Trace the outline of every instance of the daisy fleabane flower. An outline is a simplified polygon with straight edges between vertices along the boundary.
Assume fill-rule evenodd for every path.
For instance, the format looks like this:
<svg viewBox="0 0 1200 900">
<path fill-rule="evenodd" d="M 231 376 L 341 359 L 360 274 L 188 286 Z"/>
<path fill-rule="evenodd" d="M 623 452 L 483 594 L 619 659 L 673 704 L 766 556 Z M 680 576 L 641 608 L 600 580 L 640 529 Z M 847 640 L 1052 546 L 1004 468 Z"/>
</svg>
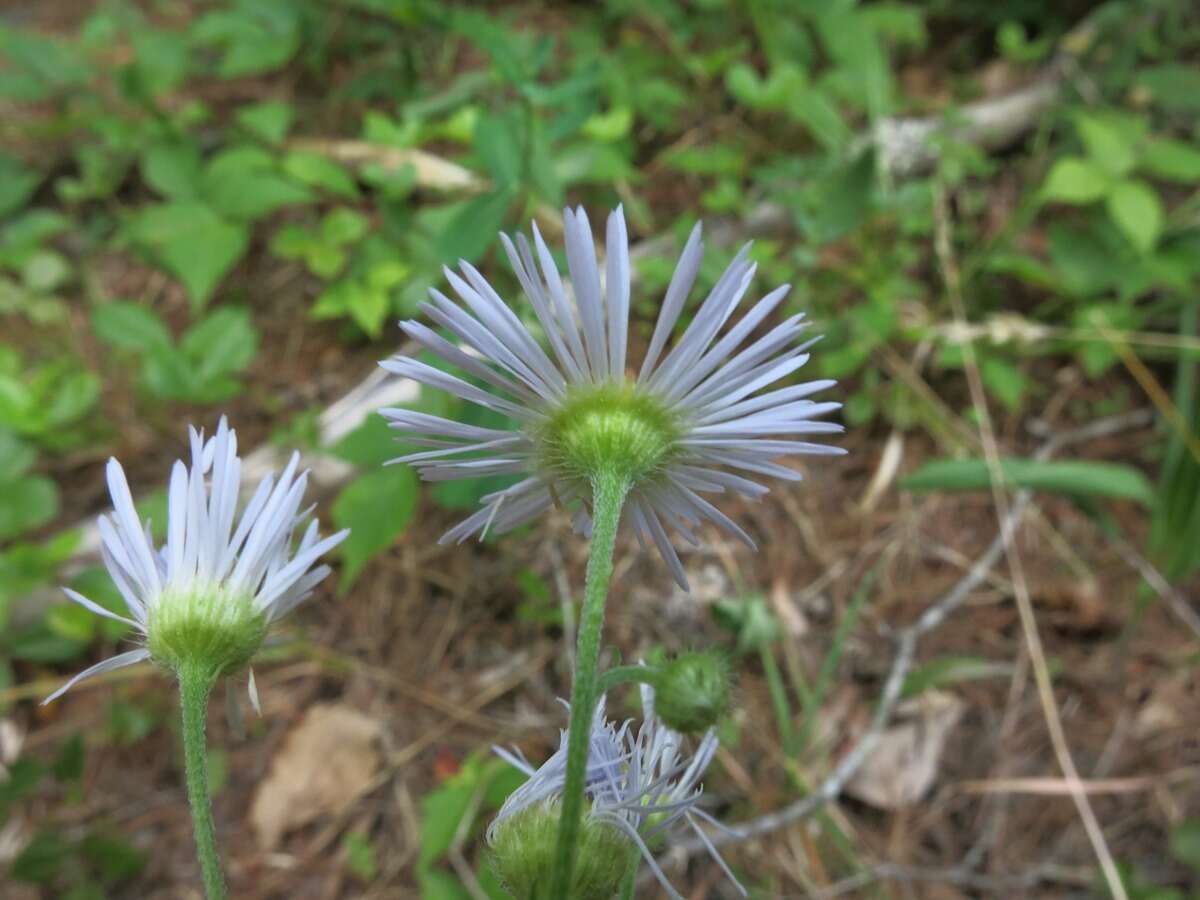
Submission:
<svg viewBox="0 0 1200 900">
<path fill-rule="evenodd" d="M 585 813 L 573 888 L 594 888 L 594 897 L 611 897 L 620 879 L 624 877 L 628 853 L 621 853 L 621 845 L 636 848 L 670 897 L 683 900 L 654 858 L 654 851 L 680 823 L 691 827 L 738 892 L 747 895 L 699 823 L 724 827 L 700 806 L 704 796 L 701 780 L 720 744 L 713 729 L 708 729 L 692 755 L 684 750 L 685 739 L 656 716 L 654 688 L 642 684 L 643 724 L 635 734 L 629 722 L 618 725 L 606 719 L 603 698 L 597 705 L 589 741 L 585 795 L 590 805 Z M 495 747 L 496 753 L 530 778 L 508 797 L 486 833 L 502 874 L 526 875 L 535 882 L 545 878 L 544 864 L 548 854 L 543 832 L 552 836 L 556 830 L 559 801 L 565 784 L 567 733 L 562 732 L 559 749 L 541 766 L 534 769 L 520 752 Z M 509 884 L 519 890 L 524 884 Z"/>
<path fill-rule="evenodd" d="M 645 356 L 634 371 L 628 358 L 631 291 L 631 271 L 626 223 L 620 206 L 608 217 L 603 278 L 586 213 L 580 208 L 563 211 L 570 292 L 534 222 L 532 244 L 522 235 L 500 239 L 548 344 L 548 350 L 473 266 L 460 261 L 461 276 L 448 268 L 444 274 L 462 306 L 434 288 L 420 311 L 455 340 L 414 319 L 400 323 L 405 333 L 476 383 L 409 356 L 383 361 L 383 368 L 513 419 L 513 428 L 484 428 L 405 408 L 380 411 L 409 442 L 427 448 L 396 460 L 414 465 L 428 481 L 496 475 L 525 476 L 512 486 L 483 497 L 483 507 L 448 532 L 442 540 L 460 540 L 491 529 L 501 533 L 528 521 L 555 504 L 577 500 L 589 508 L 598 476 L 615 477 L 624 493 L 623 520 L 655 544 L 681 586 L 688 584 L 668 531 L 696 544 L 695 527 L 708 520 L 754 547 L 752 537 L 702 495 L 729 492 L 756 500 L 768 491 L 750 476 L 800 480 L 801 474 L 778 460 L 794 454 L 841 454 L 843 450 L 808 439 L 843 431 L 839 424 L 817 420 L 841 405 L 810 398 L 835 383 L 826 379 L 772 388 L 805 364 L 812 341 L 798 342 L 809 325 L 799 313 L 769 328 L 764 325 L 786 296 L 790 286 L 775 288 L 730 324 L 757 271 L 746 244 L 727 267 L 671 350 L 668 344 L 695 283 L 703 255 L 700 224 L 693 228 L 664 296 Z"/>
<path fill-rule="evenodd" d="M 114 656 L 79 673 L 42 702 L 49 703 L 84 678 L 151 658 L 177 671 L 184 666 L 200 666 L 213 678 L 244 665 L 259 647 L 270 624 L 306 598 L 331 569 L 325 565 L 313 567 L 318 559 L 346 538 L 348 530 L 320 539 L 316 519 L 308 523 L 297 545 L 293 535 L 313 511 L 300 509 L 308 473 L 298 473 L 299 453 L 294 453 L 282 474 L 265 476 L 237 518 L 241 469 L 235 433 L 222 416 L 215 435 L 205 441 L 204 434 L 190 427 L 191 466 L 176 460 L 168 487 L 167 536 L 164 547 L 155 549 L 148 522 L 140 523 L 123 470 L 115 458 L 107 462 L 106 477 L 114 511 L 98 518 L 103 562 L 128 607 L 129 617 L 115 613 L 70 588 L 64 589 L 69 598 L 95 613 L 130 625 L 145 640 L 142 647 Z"/>
</svg>

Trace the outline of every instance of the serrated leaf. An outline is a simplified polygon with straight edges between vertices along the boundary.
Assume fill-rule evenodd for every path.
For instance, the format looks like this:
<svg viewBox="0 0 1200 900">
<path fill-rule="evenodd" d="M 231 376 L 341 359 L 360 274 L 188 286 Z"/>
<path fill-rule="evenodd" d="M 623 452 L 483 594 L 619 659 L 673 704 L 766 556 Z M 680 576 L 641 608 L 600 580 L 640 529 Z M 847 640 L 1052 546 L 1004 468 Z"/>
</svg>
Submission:
<svg viewBox="0 0 1200 900">
<path fill-rule="evenodd" d="M 1125 180 L 1116 184 L 1107 196 L 1107 206 L 1110 216 L 1134 246 L 1143 253 L 1150 252 L 1157 243 L 1163 227 L 1164 215 L 1161 201 L 1157 193 L 1143 182 L 1135 180 Z"/>
<path fill-rule="evenodd" d="M 1058 160 L 1050 171 L 1041 189 L 1042 196 L 1047 200 L 1075 204 L 1085 204 L 1094 202 L 1104 196 L 1109 187 L 1110 181 L 1108 175 L 1097 165 L 1088 160 L 1077 157 L 1063 157 Z"/>
<path fill-rule="evenodd" d="M 1123 464 L 1087 461 L 1042 461 L 1027 459 L 1009 458 L 1000 461 L 1001 472 L 1008 486 L 1083 496 L 1093 496 L 1132 500 L 1150 507 L 1154 502 L 1154 492 L 1146 477 L 1138 470 Z M 916 472 L 901 481 L 901 488 L 913 491 L 948 490 L 990 490 L 991 474 L 986 459 L 967 459 L 962 460 L 941 460 L 928 463 Z"/>
<path fill-rule="evenodd" d="M 154 348 L 171 348 L 172 337 L 165 323 L 149 309 L 135 302 L 118 300 L 109 302 L 95 307 L 92 312 L 92 323 L 94 332 L 100 339 L 117 348 L 145 353 Z"/>
<path fill-rule="evenodd" d="M 165 268 L 181 280 L 196 308 L 201 307 L 211 296 L 217 285 L 243 255 L 248 244 L 249 232 L 245 225 L 229 222 L 204 204 L 193 202 L 175 202 L 142 208 L 129 223 L 130 237 L 148 252 Z"/>
<path fill-rule="evenodd" d="M 391 466 L 359 477 L 344 488 L 331 507 L 332 518 L 338 528 L 351 528 L 350 536 L 339 546 L 343 561 L 340 591 L 346 592 L 372 557 L 388 548 L 407 527 L 415 511 L 420 492 L 419 481 L 411 468 L 404 466 Z"/>
</svg>

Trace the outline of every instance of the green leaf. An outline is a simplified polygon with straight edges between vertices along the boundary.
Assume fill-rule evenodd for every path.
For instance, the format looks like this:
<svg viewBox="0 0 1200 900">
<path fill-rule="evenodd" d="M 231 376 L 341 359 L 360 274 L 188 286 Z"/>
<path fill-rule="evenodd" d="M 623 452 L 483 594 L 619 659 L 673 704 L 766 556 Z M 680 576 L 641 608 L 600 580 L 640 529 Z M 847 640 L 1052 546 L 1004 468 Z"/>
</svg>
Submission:
<svg viewBox="0 0 1200 900">
<path fill-rule="evenodd" d="M 906 698 L 915 696 L 930 689 L 958 684 L 962 682 L 1009 676 L 1012 671 L 1012 664 L 993 661 L 984 658 L 964 656 L 946 656 L 933 659 L 913 669 L 905 679 L 902 689 L 902 696 Z"/>
<path fill-rule="evenodd" d="M 370 841 L 369 836 L 358 831 L 348 833 L 343 839 L 342 845 L 346 855 L 347 868 L 357 877 L 361 880 L 368 882 L 375 878 L 378 868 L 375 850 Z"/>
<path fill-rule="evenodd" d="M 357 184 L 338 163 L 321 154 L 304 151 L 293 151 L 284 158 L 282 166 L 284 172 L 301 183 L 322 189 L 338 196 L 354 199 L 360 196 Z"/>
<path fill-rule="evenodd" d="M 168 199 L 181 200 L 193 200 L 198 198 L 201 192 L 201 161 L 199 151 L 194 144 L 185 142 L 155 143 L 143 153 L 141 160 L 142 177 L 149 186 Z"/>
<path fill-rule="evenodd" d="M 513 115 L 502 115 L 483 113 L 476 121 L 473 139 L 473 147 L 485 170 L 498 187 L 517 186 L 521 180 L 522 168 L 522 149 L 524 143 Z"/>
<path fill-rule="evenodd" d="M 1050 171 L 1041 189 L 1042 197 L 1049 201 L 1057 201 L 1073 204 L 1086 204 L 1094 202 L 1104 196 L 1108 192 L 1110 181 L 1108 175 L 1097 165 L 1088 160 L 1077 157 L 1063 157 L 1058 160 Z"/>
<path fill-rule="evenodd" d="M 1170 847 L 1172 856 L 1180 862 L 1188 866 L 1194 871 L 1200 873 L 1200 819 L 1193 818 L 1184 821 L 1172 828 L 1170 836 Z"/>
<path fill-rule="evenodd" d="M 495 240 L 497 233 L 505 222 L 508 211 L 514 200 L 513 191 L 506 189 L 502 189 L 473 198 L 456 206 L 456 210 L 437 238 L 438 257 L 449 264 L 463 258 L 469 261 L 477 260 Z"/>
<path fill-rule="evenodd" d="M 108 572 L 103 566 L 92 566 L 82 571 L 71 580 L 70 586 L 102 607 L 127 618 L 131 617 L 131 612 Z M 107 639 L 116 641 L 127 634 L 129 628 L 122 623 L 111 619 L 93 616 L 103 634 Z M 138 505 L 139 516 L 145 517 L 144 503 Z M 161 521 L 166 516 L 155 517 L 155 525 L 165 524 Z"/>
<path fill-rule="evenodd" d="M 277 145 L 286 137 L 294 118 L 294 109 L 290 104 L 277 101 L 266 102 L 240 107 L 235 114 L 236 121 L 251 134 L 269 144 Z"/>
<path fill-rule="evenodd" d="M 58 488 L 53 479 L 43 476 L 26 476 L 20 479 L 0 485 L 0 540 L 9 540 L 48 523 L 58 514 L 59 506 Z"/>
<path fill-rule="evenodd" d="M 340 459 L 364 468 L 376 468 L 400 456 L 406 451 L 399 441 L 395 432 L 388 425 L 387 421 L 380 415 L 372 414 L 359 426 L 339 439 L 337 443 L 328 448 L 328 452 Z"/>
<path fill-rule="evenodd" d="M 306 187 L 279 173 L 273 157 L 259 147 L 246 145 L 233 147 L 223 151 L 213 158 L 205 169 L 203 178 L 205 197 L 219 213 L 238 220 L 254 220 L 285 206 L 311 202 L 312 194 Z"/>
<path fill-rule="evenodd" d="M 24 286 L 31 291 L 39 293 L 49 293 L 62 286 L 71 277 L 71 266 L 64 256 L 53 250 L 38 250 L 31 254 L 20 268 Z"/>
<path fill-rule="evenodd" d="M 36 833 L 11 863 L 10 875 L 16 880 L 41 884 L 48 884 L 68 862 L 72 852 L 71 844 L 57 831 L 44 830 Z"/>
<path fill-rule="evenodd" d="M 210 381 L 220 376 L 241 372 L 253 361 L 258 345 L 258 334 L 247 309 L 226 307 L 215 311 L 191 328 L 182 339 L 180 348 L 194 364 L 197 375 L 203 381 Z"/>
<path fill-rule="evenodd" d="M 1097 162 L 1110 176 L 1119 177 L 1127 173 L 1134 165 L 1136 159 L 1134 145 L 1140 135 L 1141 129 L 1136 121 L 1120 117 L 1080 112 L 1075 118 L 1074 122 L 1076 130 L 1092 161 Z"/>
<path fill-rule="evenodd" d="M 0 503 L 3 499 L 3 485 L 20 478 L 31 468 L 36 460 L 36 451 L 10 431 L 0 428 Z"/>
<path fill-rule="evenodd" d="M 1163 138 L 1156 138 L 1144 145 L 1142 152 L 1142 169 L 1162 179 L 1186 183 L 1200 182 L 1200 151 L 1191 144 L 1181 141 Z"/>
<path fill-rule="evenodd" d="M 1151 251 L 1157 243 L 1163 227 L 1164 215 L 1161 201 L 1156 192 L 1141 180 L 1124 180 L 1115 185 L 1107 198 L 1107 207 L 1110 216 L 1134 246 L 1143 253 Z"/>
<path fill-rule="evenodd" d="M 229 222 L 205 205 L 193 202 L 174 202 L 141 209 L 129 223 L 129 232 L 132 239 L 158 260 L 160 264 L 182 281 L 195 307 L 201 307 L 211 296 L 218 283 L 242 256 L 248 245 L 249 232 L 247 226 Z"/>
<path fill-rule="evenodd" d="M 145 865 L 146 855 L 124 838 L 118 835 L 111 835 L 98 830 L 93 830 L 87 834 L 79 844 L 80 853 L 99 869 L 103 879 L 110 882 L 127 881 L 140 873 Z"/>
<path fill-rule="evenodd" d="M 0 151 L 0 216 L 6 216 L 24 206 L 42 180 L 40 174 L 27 168 L 19 159 Z M 9 77 L 7 71 L 4 77 Z"/>
<path fill-rule="evenodd" d="M 1135 77 L 1133 86 L 1150 94 L 1151 100 L 1167 112 L 1189 114 L 1200 112 L 1200 67 L 1180 62 L 1171 62 L 1142 68 Z"/>
<path fill-rule="evenodd" d="M 337 245 L 355 243 L 365 236 L 370 226 L 368 218 L 359 211 L 346 207 L 339 207 L 326 214 L 321 224 L 321 237 L 325 240 Z"/>
<path fill-rule="evenodd" d="M 204 15 L 192 24 L 191 31 L 196 41 L 222 48 L 224 52 L 218 67 L 218 74 L 225 79 L 268 72 L 280 68 L 296 53 L 300 45 L 300 9 L 291 4 L 240 0 L 227 9 L 215 10 Z"/>
<path fill-rule="evenodd" d="M 1147 506 L 1154 503 L 1154 492 L 1145 476 L 1138 469 L 1122 464 L 1086 461 L 1039 461 L 1030 459 L 1009 458 L 1000 461 L 1001 471 L 1008 485 L 1017 487 L 1083 496 L 1093 496 L 1132 500 Z M 912 491 L 947 490 L 988 490 L 992 484 L 987 461 L 983 459 L 941 460 L 928 463 L 915 473 L 902 480 L 901 487 Z"/>
<path fill-rule="evenodd" d="M 394 466 L 362 475 L 344 488 L 330 509 L 337 528 L 351 528 L 351 534 L 340 546 L 343 563 L 340 591 L 345 592 L 353 584 L 369 560 L 392 545 L 398 536 L 404 532 L 415 511 L 420 492 L 418 478 L 410 467 Z"/>
<path fill-rule="evenodd" d="M 172 337 L 165 323 L 150 309 L 135 302 L 116 300 L 96 306 L 92 312 L 92 324 L 94 332 L 100 339 L 116 348 L 146 353 L 155 348 L 171 348 Z"/>
</svg>

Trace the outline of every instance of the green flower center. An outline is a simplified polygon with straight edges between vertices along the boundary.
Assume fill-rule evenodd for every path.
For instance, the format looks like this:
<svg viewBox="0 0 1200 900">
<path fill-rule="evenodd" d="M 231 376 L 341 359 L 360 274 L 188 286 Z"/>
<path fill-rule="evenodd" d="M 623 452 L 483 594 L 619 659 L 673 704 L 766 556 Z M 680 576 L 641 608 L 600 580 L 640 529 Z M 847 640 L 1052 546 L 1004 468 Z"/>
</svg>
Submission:
<svg viewBox="0 0 1200 900">
<path fill-rule="evenodd" d="M 569 477 L 591 480 L 601 473 L 618 475 L 635 484 L 653 474 L 674 454 L 683 431 L 675 416 L 658 400 L 630 384 L 605 384 L 572 389 L 566 399 L 541 427 L 536 437 L 542 448 L 545 464 Z"/>
<path fill-rule="evenodd" d="M 252 597 L 245 595 L 235 595 L 217 586 L 197 585 L 184 590 L 167 590 L 148 611 L 147 646 L 154 659 L 176 670 L 184 666 L 198 666 L 208 670 L 215 676 L 236 670 L 247 664 L 261 644 L 268 627 L 266 616 L 254 611 Z"/>
</svg>

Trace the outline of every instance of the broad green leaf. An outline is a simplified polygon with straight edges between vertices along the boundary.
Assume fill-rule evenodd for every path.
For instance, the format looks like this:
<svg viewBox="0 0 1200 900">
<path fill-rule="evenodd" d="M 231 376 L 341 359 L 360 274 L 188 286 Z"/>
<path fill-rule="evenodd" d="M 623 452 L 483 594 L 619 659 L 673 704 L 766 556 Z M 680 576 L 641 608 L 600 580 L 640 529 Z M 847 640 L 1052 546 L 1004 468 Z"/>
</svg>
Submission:
<svg viewBox="0 0 1200 900">
<path fill-rule="evenodd" d="M 219 212 L 233 219 L 250 220 L 260 218 L 281 207 L 310 202 L 312 198 L 311 192 L 305 187 L 282 174 L 273 155 L 262 148 L 254 145 L 245 144 L 234 146 L 221 151 L 205 167 L 203 178 L 205 199 Z"/>
<path fill-rule="evenodd" d="M 0 540 L 9 540 L 41 526 L 52 520 L 59 512 L 59 498 L 57 484 L 47 476 L 27 476 L 17 480 L 0 484 Z"/>
<path fill-rule="evenodd" d="M 293 151 L 284 158 L 282 165 L 283 171 L 292 178 L 306 185 L 319 188 L 336 195 L 352 199 L 358 198 L 360 194 L 356 183 L 340 164 L 318 153 L 303 151 Z"/>
<path fill-rule="evenodd" d="M 990 393 L 1002 402 L 1011 413 L 1017 411 L 1028 388 L 1028 380 L 1022 370 L 1007 360 L 995 355 L 984 355 L 980 362 L 980 372 L 983 382 Z"/>
<path fill-rule="evenodd" d="M 188 399 L 198 380 L 193 363 L 182 353 L 171 347 L 153 349 L 144 359 L 142 371 L 142 383 L 149 392 L 161 398 Z"/>
<path fill-rule="evenodd" d="M 503 225 L 514 198 L 513 191 L 506 189 L 501 189 L 474 198 L 456 206 L 456 211 L 445 225 L 437 239 L 438 255 L 442 261 L 452 264 L 460 258 L 469 261 L 477 260 L 495 240 L 497 233 Z"/>
<path fill-rule="evenodd" d="M 52 292 L 67 282 L 72 274 L 71 266 L 64 256 L 53 250 L 37 250 L 28 257 L 21 267 L 22 280 L 26 288 L 33 292 L 42 293 Z"/>
<path fill-rule="evenodd" d="M 387 421 L 381 415 L 372 414 L 358 427 L 346 434 L 336 443 L 328 448 L 328 452 L 340 459 L 361 467 L 370 468 L 381 466 L 407 452 L 405 446 L 399 440 L 395 431 L 389 427 Z"/>
<path fill-rule="evenodd" d="M 202 190 L 201 181 L 201 161 L 199 151 L 194 143 L 180 141 L 154 144 L 143 153 L 141 160 L 141 171 L 144 181 L 165 198 L 177 200 L 193 200 L 198 198 Z"/>
<path fill-rule="evenodd" d="M 267 101 L 262 103 L 244 106 L 236 110 L 235 119 L 240 125 L 256 137 L 270 144 L 279 144 L 286 137 L 294 118 L 294 108 L 289 104 L 277 101 Z"/>
<path fill-rule="evenodd" d="M 180 348 L 194 363 L 196 373 L 203 382 L 222 376 L 241 372 L 253 361 L 258 345 L 258 334 L 247 309 L 226 307 L 215 311 L 190 329 L 180 342 Z"/>
<path fill-rule="evenodd" d="M 406 466 L 391 466 L 359 477 L 344 488 L 331 507 L 332 518 L 338 528 L 351 528 L 350 536 L 339 546 L 343 561 L 340 589 L 343 593 L 349 589 L 372 557 L 386 550 L 407 527 L 415 511 L 420 492 L 418 479 L 413 470 Z"/>
<path fill-rule="evenodd" d="M 3 485 L 21 477 L 32 467 L 36 460 L 36 451 L 10 431 L 0 428 L 0 502 L 3 502 Z"/>
<path fill-rule="evenodd" d="M 1193 145 L 1182 141 L 1157 137 L 1145 145 L 1142 151 L 1142 166 L 1144 170 L 1160 178 L 1183 183 L 1191 183 L 1200 182 L 1200 150 Z"/>
<path fill-rule="evenodd" d="M 1161 201 L 1157 193 L 1144 182 L 1136 180 L 1124 180 L 1116 184 L 1107 197 L 1107 208 L 1112 219 L 1140 252 L 1146 253 L 1153 249 L 1157 243 L 1163 227 L 1164 215 Z"/>
<path fill-rule="evenodd" d="M 52 380 L 53 387 L 43 394 L 39 410 L 47 427 L 54 428 L 67 425 L 79 419 L 95 405 L 99 396 L 100 386 L 99 379 L 92 371 L 76 368 L 65 368 Z"/>
<path fill-rule="evenodd" d="M 1152 101 L 1168 112 L 1190 114 L 1200 113 L 1200 66 L 1177 61 L 1142 68 L 1134 78 L 1134 86 L 1150 94 Z"/>
<path fill-rule="evenodd" d="M 1091 161 L 1077 157 L 1062 157 L 1055 164 L 1050 171 L 1040 192 L 1045 200 L 1075 204 L 1086 204 L 1094 202 L 1104 196 L 1109 189 L 1110 181 L 1105 171 Z"/>
<path fill-rule="evenodd" d="M 300 45 L 300 9 L 289 3 L 266 3 L 255 0 L 240 0 L 227 9 L 215 10 L 204 15 L 191 25 L 192 36 L 199 42 L 221 47 L 224 51 L 217 73 L 224 78 L 233 78 L 272 71 L 283 66 L 296 52 Z"/>
<path fill-rule="evenodd" d="M 1001 471 L 1008 486 L 1083 496 L 1093 496 L 1132 500 L 1150 507 L 1154 501 L 1154 491 L 1146 478 L 1138 469 L 1122 464 L 1087 461 L 1040 461 L 1029 459 L 1009 458 L 1000 461 Z M 904 489 L 914 491 L 947 490 L 989 490 L 991 485 L 991 474 L 986 460 L 981 459 L 932 461 L 900 482 Z"/>
<path fill-rule="evenodd" d="M 1113 177 L 1119 177 L 1127 173 L 1134 165 L 1136 159 L 1134 146 L 1141 133 L 1134 119 L 1088 113 L 1080 113 L 1075 117 L 1074 124 L 1090 158 Z"/>
<path fill-rule="evenodd" d="M 525 143 L 519 130 L 519 126 L 512 114 L 506 115 L 486 113 L 479 116 L 475 124 L 473 144 L 474 151 L 482 163 L 485 170 L 498 187 L 516 186 L 520 182 L 522 171 L 522 148 Z"/>
<path fill-rule="evenodd" d="M 32 195 L 42 178 L 38 173 L 29 169 L 18 159 L 6 153 L 0 152 L 0 216 L 6 216 L 22 207 Z M 9 77 L 6 71 L 5 78 Z"/>
<path fill-rule="evenodd" d="M 116 300 L 96 306 L 92 312 L 93 330 L 100 339 L 117 348 L 145 353 L 154 348 L 171 348 L 172 337 L 165 323 L 150 309 L 135 302 Z"/>
<path fill-rule="evenodd" d="M 246 226 L 229 222 L 204 204 L 193 202 L 175 202 L 142 208 L 129 223 L 129 236 L 160 262 L 166 269 L 181 279 L 195 307 L 201 307 L 210 297 L 219 282 L 242 256 L 248 244 L 249 233 Z"/>
<path fill-rule="evenodd" d="M 321 234 L 322 238 L 334 244 L 339 245 L 357 242 L 366 234 L 370 226 L 369 220 L 362 212 L 346 207 L 339 207 L 326 214 L 321 224 Z"/>
</svg>

